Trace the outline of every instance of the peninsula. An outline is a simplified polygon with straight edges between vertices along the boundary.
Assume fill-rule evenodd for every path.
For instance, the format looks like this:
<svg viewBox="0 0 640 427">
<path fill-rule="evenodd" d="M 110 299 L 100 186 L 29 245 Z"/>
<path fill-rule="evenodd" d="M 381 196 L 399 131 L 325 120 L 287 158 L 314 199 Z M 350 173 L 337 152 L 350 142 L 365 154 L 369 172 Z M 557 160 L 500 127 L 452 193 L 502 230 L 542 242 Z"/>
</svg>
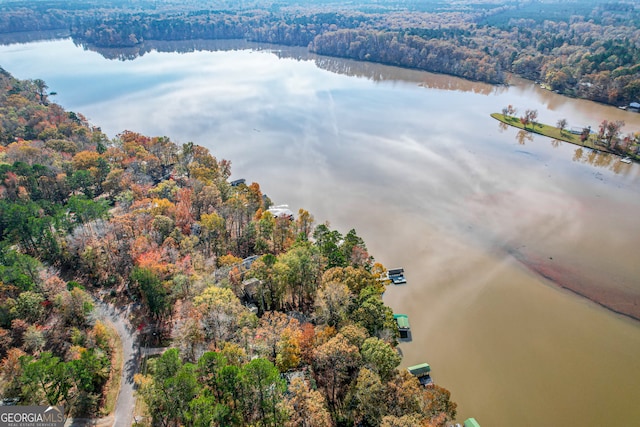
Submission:
<svg viewBox="0 0 640 427">
<path fill-rule="evenodd" d="M 501 113 L 492 113 L 491 117 L 507 125 L 530 132 L 536 133 L 556 140 L 563 141 L 602 152 L 614 154 L 635 160 L 640 160 L 639 151 L 640 143 L 638 134 L 621 137 L 620 130 L 624 123 L 603 121 L 600 126 L 599 133 L 593 133 L 590 127 L 566 130 L 566 120 L 562 119 L 558 121 L 558 127 L 540 123 L 535 120 L 537 112 L 528 110 L 523 117 Z"/>
</svg>

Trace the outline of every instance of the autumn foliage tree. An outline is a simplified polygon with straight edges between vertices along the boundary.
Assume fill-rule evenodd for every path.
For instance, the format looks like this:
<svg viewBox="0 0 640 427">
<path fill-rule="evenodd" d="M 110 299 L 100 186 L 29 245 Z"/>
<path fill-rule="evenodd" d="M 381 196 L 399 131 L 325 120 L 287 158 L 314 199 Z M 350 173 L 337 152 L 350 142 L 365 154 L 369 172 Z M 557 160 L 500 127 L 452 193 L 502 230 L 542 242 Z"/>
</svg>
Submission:
<svg viewBox="0 0 640 427">
<path fill-rule="evenodd" d="M 170 349 L 146 362 L 145 373 L 135 376 L 139 396 L 146 403 L 152 425 L 308 426 L 376 425 L 398 421 L 447 419 L 452 407 L 446 392 L 427 394 L 398 369 L 399 357 L 395 348 L 397 332 L 391 309 L 380 298 L 386 285 L 384 266 L 375 262 L 354 229 L 344 235 L 327 224 L 315 225 L 313 216 L 302 208 L 295 219 L 272 214 L 258 184 L 230 186 L 230 162 L 216 159 L 207 149 L 192 143 L 176 144 L 166 137 L 150 137 L 126 130 L 110 141 L 78 113 L 67 112 L 47 99 L 35 83 L 19 82 L 0 69 L 0 160 L 0 394 L 31 404 L 64 405 L 68 415 L 93 417 L 104 404 L 113 356 L 114 333 L 105 322 L 95 321 L 95 298 L 130 308 L 141 335 L 159 331 L 155 344 L 170 343 Z M 421 390 L 413 400 L 402 393 L 398 384 L 411 391 Z M 20 119 L 31 117 L 33 127 L 28 129 Z M 394 395 L 395 405 L 386 396 Z"/>
<path fill-rule="evenodd" d="M 624 125 L 624 121 L 613 121 L 603 120 L 599 127 L 599 131 L 598 136 L 606 145 L 606 146 L 615 150 L 619 142 L 619 138 L 621 130 Z"/>
</svg>

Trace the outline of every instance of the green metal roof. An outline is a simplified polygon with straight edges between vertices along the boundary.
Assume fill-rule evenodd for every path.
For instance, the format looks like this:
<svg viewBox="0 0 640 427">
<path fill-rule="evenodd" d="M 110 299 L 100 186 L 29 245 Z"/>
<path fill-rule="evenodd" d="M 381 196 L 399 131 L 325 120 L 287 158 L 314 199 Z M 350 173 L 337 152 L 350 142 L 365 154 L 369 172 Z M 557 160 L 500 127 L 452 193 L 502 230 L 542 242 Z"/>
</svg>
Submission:
<svg viewBox="0 0 640 427">
<path fill-rule="evenodd" d="M 427 374 L 431 371 L 430 365 L 427 363 L 411 366 L 407 368 L 408 370 L 412 375 L 419 376 Z"/>
<path fill-rule="evenodd" d="M 410 327 L 408 319 L 408 316 L 404 314 L 394 314 L 394 318 L 398 324 L 398 328 L 403 329 L 409 329 Z"/>
<path fill-rule="evenodd" d="M 464 427 L 480 427 L 480 424 L 474 419 L 476 418 L 470 418 L 464 421 Z"/>
</svg>

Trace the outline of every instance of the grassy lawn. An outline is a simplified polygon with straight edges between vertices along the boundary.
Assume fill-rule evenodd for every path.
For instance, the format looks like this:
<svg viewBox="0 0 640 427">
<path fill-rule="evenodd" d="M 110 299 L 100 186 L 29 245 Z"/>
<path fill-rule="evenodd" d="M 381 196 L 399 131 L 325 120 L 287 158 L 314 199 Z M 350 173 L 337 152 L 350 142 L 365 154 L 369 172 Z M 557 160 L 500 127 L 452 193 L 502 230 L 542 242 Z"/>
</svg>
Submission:
<svg viewBox="0 0 640 427">
<path fill-rule="evenodd" d="M 566 130 L 562 131 L 556 127 L 538 123 L 525 126 L 521 123 L 519 118 L 510 116 L 506 116 L 500 113 L 494 113 L 490 116 L 501 122 L 514 127 L 562 141 L 604 152 L 611 152 L 604 146 L 596 143 L 597 139 L 595 135 L 590 135 L 585 142 L 581 141 L 580 136 L 573 134 Z"/>
<path fill-rule="evenodd" d="M 100 415 L 107 416 L 113 412 L 118 396 L 120 390 L 121 376 L 123 368 L 123 352 L 121 340 L 113 325 L 109 322 L 104 322 L 109 332 L 111 348 L 112 348 L 111 369 L 111 374 L 106 387 L 106 393 L 103 407 Z"/>
</svg>

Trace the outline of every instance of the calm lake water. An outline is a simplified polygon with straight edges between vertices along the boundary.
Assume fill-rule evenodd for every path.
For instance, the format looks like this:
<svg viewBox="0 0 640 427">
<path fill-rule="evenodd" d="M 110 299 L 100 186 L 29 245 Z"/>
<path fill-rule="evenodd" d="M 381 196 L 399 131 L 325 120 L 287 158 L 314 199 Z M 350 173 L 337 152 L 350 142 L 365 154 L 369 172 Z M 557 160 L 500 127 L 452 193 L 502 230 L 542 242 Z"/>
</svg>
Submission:
<svg viewBox="0 0 640 427">
<path fill-rule="evenodd" d="M 0 65 L 19 78 L 43 78 L 57 95 L 54 99 L 68 109 L 82 113 L 112 137 L 126 129 L 150 135 L 166 135 L 178 142 L 193 141 L 209 148 L 218 157 L 232 160 L 233 177 L 256 181 L 275 203 L 305 208 L 343 233 L 355 227 L 377 259 L 389 267 L 404 266 L 409 284 L 389 288 L 384 299 L 396 312 L 409 314 L 414 341 L 401 344 L 405 366 L 429 361 L 435 381 L 450 389 L 459 406 L 459 419 L 475 416 L 483 426 L 636 426 L 640 421 L 640 322 L 616 314 L 545 279 L 550 278 L 623 311 L 640 310 L 640 167 L 538 136 L 521 134 L 514 128 L 503 129 L 489 115 L 512 103 L 521 111 L 537 108 L 540 122 L 552 124 L 565 117 L 570 127 L 597 126 L 602 119 L 626 121 L 626 131 L 640 131 L 640 115 L 584 101 L 565 98 L 516 79 L 509 88 L 469 82 L 451 77 L 305 54 L 304 50 L 230 43 L 157 44 L 135 60 L 112 60 L 63 40 L 0 46 Z M 136 52 L 109 52 L 109 57 L 136 57 Z"/>
</svg>

